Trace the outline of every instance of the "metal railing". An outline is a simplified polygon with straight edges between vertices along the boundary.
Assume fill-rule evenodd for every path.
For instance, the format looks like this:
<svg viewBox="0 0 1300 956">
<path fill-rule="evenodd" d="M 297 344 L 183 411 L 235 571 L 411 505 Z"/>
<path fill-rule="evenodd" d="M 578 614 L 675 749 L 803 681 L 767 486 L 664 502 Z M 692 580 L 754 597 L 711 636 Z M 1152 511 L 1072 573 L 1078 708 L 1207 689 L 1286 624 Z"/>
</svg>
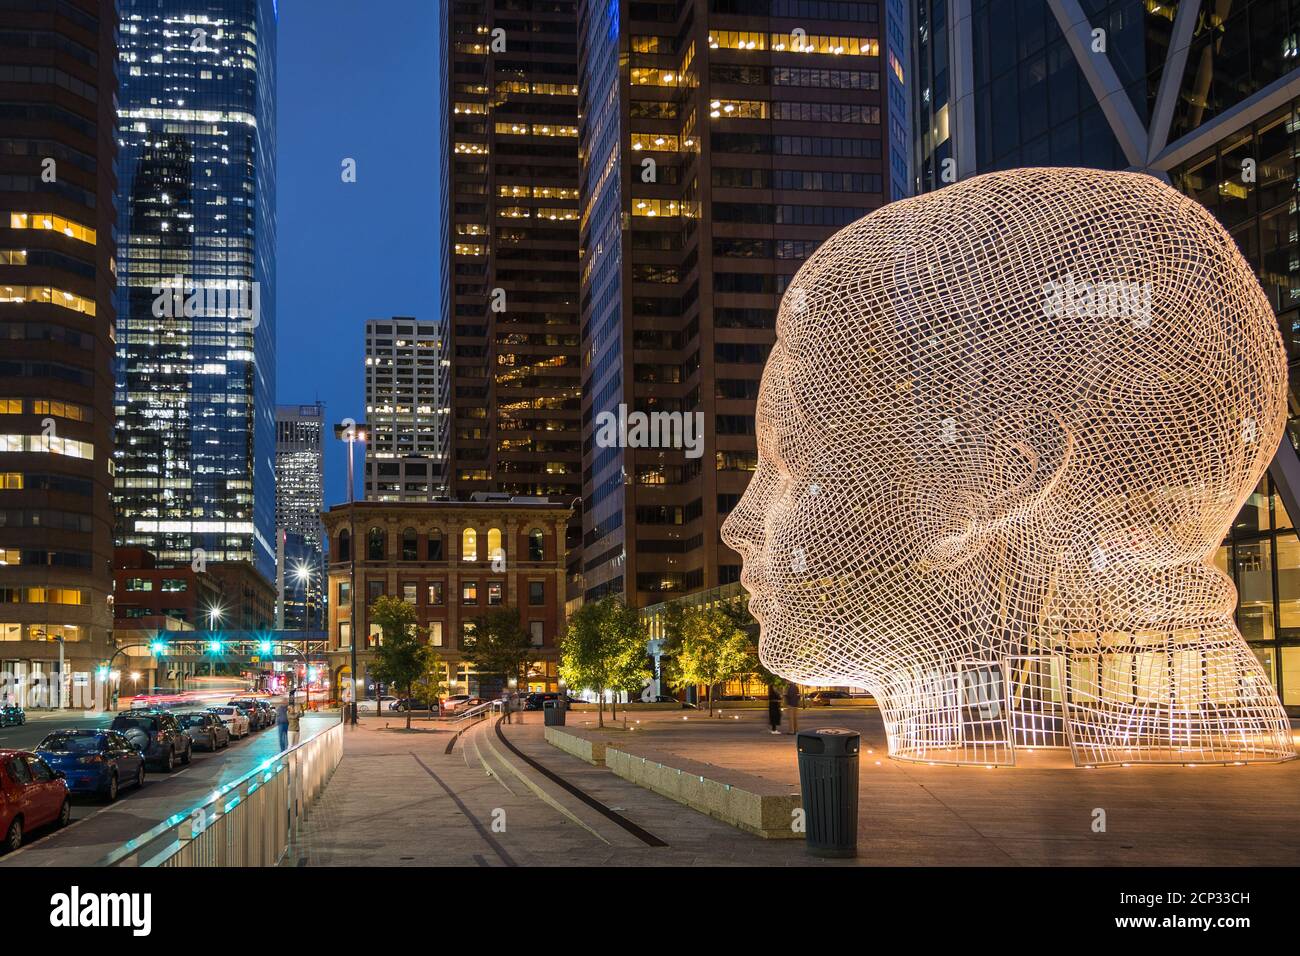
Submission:
<svg viewBox="0 0 1300 956">
<path fill-rule="evenodd" d="M 495 712 L 503 708 L 504 704 L 500 699 L 494 699 L 470 708 L 460 714 L 456 715 L 452 722 L 459 722 L 471 717 L 476 717 L 483 716 L 490 712 Z"/>
<path fill-rule="evenodd" d="M 342 758 L 344 725 L 338 723 L 290 749 L 273 756 L 243 776 L 208 795 L 203 802 L 174 815 L 108 854 L 96 866 L 191 867 L 250 867 L 279 865 L 303 819 Z"/>
</svg>

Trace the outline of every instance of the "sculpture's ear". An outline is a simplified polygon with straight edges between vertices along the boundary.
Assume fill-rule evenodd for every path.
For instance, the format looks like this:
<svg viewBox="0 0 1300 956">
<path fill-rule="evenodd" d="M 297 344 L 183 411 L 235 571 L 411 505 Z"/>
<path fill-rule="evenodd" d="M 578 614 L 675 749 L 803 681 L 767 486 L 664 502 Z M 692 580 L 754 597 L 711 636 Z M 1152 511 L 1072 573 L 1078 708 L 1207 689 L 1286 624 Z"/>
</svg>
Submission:
<svg viewBox="0 0 1300 956">
<path fill-rule="evenodd" d="M 985 421 L 976 440 L 951 466 L 961 474 L 951 474 L 945 492 L 931 496 L 931 502 L 946 501 L 948 529 L 931 541 L 920 563 L 920 570 L 953 569 L 979 554 L 989 540 L 1003 529 L 1038 512 L 1050 499 L 1073 456 L 1074 438 L 1072 431 L 1052 411 L 1021 406 L 1000 413 L 994 421 Z"/>
<path fill-rule="evenodd" d="M 1010 409 L 997 423 L 988 463 L 990 481 L 986 520 L 982 522 L 985 533 L 995 531 L 1038 510 L 1050 496 L 1067 468 L 1074 452 L 1074 433 L 1050 409 L 1021 407 Z"/>
</svg>

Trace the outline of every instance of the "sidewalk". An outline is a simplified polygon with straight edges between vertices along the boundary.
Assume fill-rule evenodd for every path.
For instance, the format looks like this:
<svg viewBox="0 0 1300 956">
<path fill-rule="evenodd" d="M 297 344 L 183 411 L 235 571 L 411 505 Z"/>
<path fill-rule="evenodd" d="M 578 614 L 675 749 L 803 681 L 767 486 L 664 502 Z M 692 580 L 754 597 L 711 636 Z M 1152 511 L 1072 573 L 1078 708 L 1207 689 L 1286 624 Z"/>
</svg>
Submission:
<svg viewBox="0 0 1300 956">
<path fill-rule="evenodd" d="M 312 811 L 286 865 L 421 866 L 543 866 L 844 865 L 845 861 L 821 861 L 808 857 L 799 841 L 769 841 L 741 832 L 555 750 L 543 741 L 541 713 L 528 713 L 523 724 L 501 725 L 510 742 L 639 830 L 668 845 L 654 847 L 515 757 L 497 735 L 495 719 L 480 721 L 465 729 L 449 755 L 446 750 L 460 726 L 447 721 L 422 721 L 408 734 L 394 718 L 363 718 L 358 729 L 347 731 L 344 758 Z"/>
</svg>

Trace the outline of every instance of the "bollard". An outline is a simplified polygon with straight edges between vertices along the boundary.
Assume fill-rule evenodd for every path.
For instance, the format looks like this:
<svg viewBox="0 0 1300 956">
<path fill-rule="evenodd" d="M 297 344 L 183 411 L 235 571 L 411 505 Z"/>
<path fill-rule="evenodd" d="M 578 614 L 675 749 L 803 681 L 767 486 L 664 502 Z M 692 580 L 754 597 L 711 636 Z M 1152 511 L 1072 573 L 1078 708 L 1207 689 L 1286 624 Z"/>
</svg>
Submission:
<svg viewBox="0 0 1300 956">
<path fill-rule="evenodd" d="M 806 829 L 806 849 L 811 855 L 830 858 L 850 858 L 856 855 L 860 738 L 859 733 L 846 729 L 827 728 L 799 732 L 796 736 L 801 793 Z"/>
</svg>

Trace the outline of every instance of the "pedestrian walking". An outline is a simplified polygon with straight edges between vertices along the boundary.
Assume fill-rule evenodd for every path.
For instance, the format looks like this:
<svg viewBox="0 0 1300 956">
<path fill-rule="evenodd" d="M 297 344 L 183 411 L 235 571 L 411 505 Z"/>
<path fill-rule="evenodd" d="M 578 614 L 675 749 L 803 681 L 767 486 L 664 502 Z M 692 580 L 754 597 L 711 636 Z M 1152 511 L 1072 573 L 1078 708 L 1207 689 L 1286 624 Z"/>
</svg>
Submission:
<svg viewBox="0 0 1300 956">
<path fill-rule="evenodd" d="M 302 712 L 302 708 L 295 704 L 291 704 L 288 710 L 288 747 L 296 746 L 299 741 L 300 731 L 300 723 Z"/>
<path fill-rule="evenodd" d="M 289 705 L 285 703 L 281 703 L 277 706 L 276 715 L 276 721 L 279 738 L 279 744 L 281 752 L 288 749 L 289 723 Z"/>
<path fill-rule="evenodd" d="M 779 694 L 775 687 L 768 688 L 768 718 L 772 734 L 779 734 L 782 717 L 781 706 L 781 699 Z"/>
</svg>

